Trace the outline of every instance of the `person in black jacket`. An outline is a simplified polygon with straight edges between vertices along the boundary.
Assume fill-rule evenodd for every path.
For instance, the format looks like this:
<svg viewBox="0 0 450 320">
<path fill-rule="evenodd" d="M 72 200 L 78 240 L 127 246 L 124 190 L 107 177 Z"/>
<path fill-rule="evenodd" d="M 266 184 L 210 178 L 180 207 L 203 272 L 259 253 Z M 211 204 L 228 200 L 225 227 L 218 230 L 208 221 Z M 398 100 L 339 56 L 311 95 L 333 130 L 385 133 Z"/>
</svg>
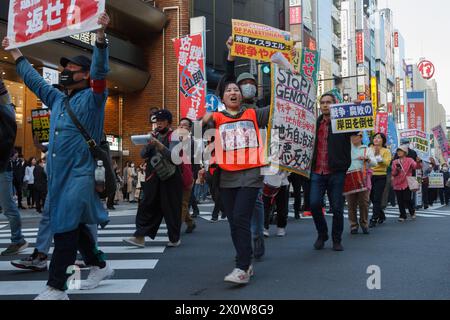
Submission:
<svg viewBox="0 0 450 320">
<path fill-rule="evenodd" d="M 323 214 L 322 210 L 325 192 L 328 192 L 333 219 L 332 239 L 333 241 L 333 250 L 338 251 L 343 251 L 342 240 L 342 236 L 344 225 L 344 204 L 343 191 L 346 174 L 351 164 L 351 134 L 332 134 L 330 106 L 337 103 L 336 97 L 330 93 L 325 93 L 320 100 L 320 107 L 322 114 L 317 121 L 316 136 L 316 140 L 312 164 L 311 189 L 310 203 L 314 220 L 318 234 L 318 238 L 314 246 L 316 250 L 320 250 L 324 248 L 325 242 L 329 239 L 327 223 Z"/>
<path fill-rule="evenodd" d="M 36 211 L 42 215 L 42 209 L 45 203 L 47 192 L 47 175 L 45 169 L 45 159 L 40 159 L 33 173 L 34 177 L 34 188 L 36 207 Z"/>
<path fill-rule="evenodd" d="M 12 160 L 13 160 L 12 164 L 13 168 L 13 184 L 16 191 L 17 196 L 18 200 L 18 208 L 23 210 L 26 208 L 22 206 L 23 190 L 23 181 L 25 174 L 26 161 L 24 160 L 23 155 L 19 154 L 20 153 L 16 150 L 15 152 Z"/>
</svg>

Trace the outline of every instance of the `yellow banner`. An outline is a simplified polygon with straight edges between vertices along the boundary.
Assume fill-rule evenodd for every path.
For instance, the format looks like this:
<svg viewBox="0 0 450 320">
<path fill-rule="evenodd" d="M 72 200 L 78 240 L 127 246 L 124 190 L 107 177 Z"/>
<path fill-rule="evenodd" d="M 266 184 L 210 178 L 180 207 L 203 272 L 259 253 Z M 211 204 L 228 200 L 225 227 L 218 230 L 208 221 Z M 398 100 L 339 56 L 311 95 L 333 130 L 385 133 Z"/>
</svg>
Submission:
<svg viewBox="0 0 450 320">
<path fill-rule="evenodd" d="M 240 20 L 232 19 L 232 30 L 233 44 L 231 50 L 233 56 L 247 58 L 255 60 L 260 60 L 266 62 L 270 62 L 272 56 L 277 52 L 281 52 L 291 63 L 291 50 L 294 45 L 289 32 L 277 29 L 266 25 Z"/>
<path fill-rule="evenodd" d="M 376 77 L 372 77 L 371 80 L 371 91 L 372 101 L 372 105 L 374 109 L 374 117 L 376 120 L 376 116 L 378 109 L 378 90 L 377 79 Z"/>
</svg>

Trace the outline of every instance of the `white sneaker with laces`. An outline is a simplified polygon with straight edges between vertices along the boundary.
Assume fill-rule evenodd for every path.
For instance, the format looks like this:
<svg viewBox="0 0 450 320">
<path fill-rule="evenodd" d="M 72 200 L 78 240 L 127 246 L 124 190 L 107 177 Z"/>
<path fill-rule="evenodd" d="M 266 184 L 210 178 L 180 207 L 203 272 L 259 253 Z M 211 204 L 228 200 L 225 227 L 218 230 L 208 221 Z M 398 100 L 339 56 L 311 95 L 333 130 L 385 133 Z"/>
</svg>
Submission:
<svg viewBox="0 0 450 320">
<path fill-rule="evenodd" d="M 285 237 L 286 235 L 286 229 L 284 228 L 278 228 L 277 232 L 277 236 L 280 237 Z"/>
<path fill-rule="evenodd" d="M 264 237 L 268 238 L 270 236 L 269 229 L 264 229 L 263 233 Z"/>
<path fill-rule="evenodd" d="M 113 277 L 114 275 L 114 271 L 107 263 L 105 268 L 101 269 L 100 268 L 95 266 L 91 267 L 90 272 L 87 279 L 86 280 L 81 282 L 81 286 L 80 289 L 83 290 L 90 290 L 94 289 L 98 287 L 101 281 L 109 279 Z"/>
<path fill-rule="evenodd" d="M 51 287 L 47 286 L 46 290 L 37 296 L 34 300 L 45 300 L 49 301 L 64 300 L 70 300 L 66 292 L 55 289 Z"/>
<path fill-rule="evenodd" d="M 236 284 L 248 284 L 250 280 L 250 274 L 247 272 L 237 268 L 235 269 L 234 269 L 232 273 L 226 276 L 224 279 L 225 282 L 230 282 Z"/>
<path fill-rule="evenodd" d="M 178 247 L 181 245 L 181 240 L 177 241 L 179 242 L 172 243 L 174 242 L 169 242 L 167 245 L 167 247 L 173 247 L 171 248 Z"/>
</svg>

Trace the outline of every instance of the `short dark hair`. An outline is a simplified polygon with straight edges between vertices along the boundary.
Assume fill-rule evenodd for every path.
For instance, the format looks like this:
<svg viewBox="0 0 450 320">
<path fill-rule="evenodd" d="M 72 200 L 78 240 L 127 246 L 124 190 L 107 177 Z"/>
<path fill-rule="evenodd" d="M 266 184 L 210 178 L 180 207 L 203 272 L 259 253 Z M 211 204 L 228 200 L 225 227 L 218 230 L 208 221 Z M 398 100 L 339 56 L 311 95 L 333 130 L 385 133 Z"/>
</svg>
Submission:
<svg viewBox="0 0 450 320">
<path fill-rule="evenodd" d="M 385 148 L 386 148 L 387 144 L 387 138 L 385 134 L 380 132 L 378 133 L 376 133 L 373 138 L 374 140 L 378 135 L 382 138 L 383 142 L 382 146 Z"/>
<path fill-rule="evenodd" d="M 186 118 L 181 118 L 179 122 L 180 123 L 183 121 L 187 121 L 189 123 L 189 127 L 192 128 L 193 126 L 193 121 L 191 119 L 184 117 Z"/>
<path fill-rule="evenodd" d="M 235 85 L 241 90 L 239 86 L 236 82 L 237 81 L 227 81 L 222 84 L 221 83 L 219 88 L 218 88 L 220 100 L 221 99 L 223 100 L 225 92 L 229 86 L 233 84 Z"/>
<path fill-rule="evenodd" d="M 339 102 L 338 101 L 336 97 L 336 96 L 329 92 L 328 92 L 324 94 L 320 97 L 319 101 L 323 99 L 322 98 L 326 97 L 327 96 L 332 97 L 332 98 L 334 102 L 335 103 Z"/>
</svg>

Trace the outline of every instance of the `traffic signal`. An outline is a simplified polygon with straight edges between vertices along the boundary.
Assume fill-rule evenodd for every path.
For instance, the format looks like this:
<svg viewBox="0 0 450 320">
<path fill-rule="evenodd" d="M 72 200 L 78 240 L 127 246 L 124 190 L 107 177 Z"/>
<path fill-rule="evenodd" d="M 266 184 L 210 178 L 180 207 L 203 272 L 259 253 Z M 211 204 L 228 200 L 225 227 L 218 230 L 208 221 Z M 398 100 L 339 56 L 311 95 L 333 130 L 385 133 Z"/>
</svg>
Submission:
<svg viewBox="0 0 450 320">
<path fill-rule="evenodd" d="M 270 75 L 271 73 L 271 67 L 269 63 L 265 63 L 264 65 L 263 63 L 262 70 L 263 74 L 266 75 Z"/>
</svg>

